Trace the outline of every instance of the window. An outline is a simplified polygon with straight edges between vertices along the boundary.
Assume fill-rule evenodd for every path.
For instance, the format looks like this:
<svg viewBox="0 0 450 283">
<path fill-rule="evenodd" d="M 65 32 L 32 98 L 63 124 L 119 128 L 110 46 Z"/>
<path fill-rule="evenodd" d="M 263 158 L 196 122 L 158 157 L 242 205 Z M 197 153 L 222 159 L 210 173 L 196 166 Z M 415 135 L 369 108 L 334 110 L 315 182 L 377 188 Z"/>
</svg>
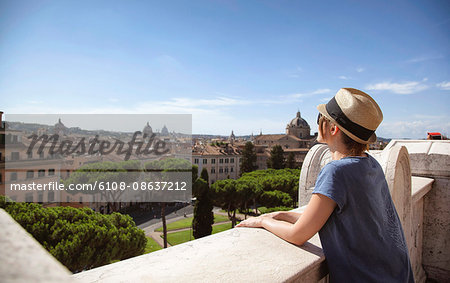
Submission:
<svg viewBox="0 0 450 283">
<path fill-rule="evenodd" d="M 228 167 L 225 168 L 225 173 L 228 173 Z"/>
<path fill-rule="evenodd" d="M 223 158 L 220 158 L 219 160 L 219 164 L 220 162 L 222 165 L 223 161 Z"/>
<path fill-rule="evenodd" d="M 45 175 L 45 170 L 44 169 L 40 169 L 39 171 L 38 169 L 38 177 L 44 177 Z"/>
<path fill-rule="evenodd" d="M 38 203 L 41 203 L 42 205 L 43 201 L 43 192 L 39 192 L 38 195 Z"/>
<path fill-rule="evenodd" d="M 216 159 L 215 158 L 211 160 L 211 163 L 214 164 L 216 163 Z"/>
<path fill-rule="evenodd" d="M 16 172 L 12 172 L 10 176 L 10 181 L 16 181 L 17 179 L 17 173 Z"/>
<path fill-rule="evenodd" d="M 26 177 L 28 179 L 30 179 L 34 177 L 34 171 L 33 170 L 29 170 L 28 172 L 27 170 Z"/>
<path fill-rule="evenodd" d="M 83 199 L 80 195 L 79 199 L 79 203 L 82 204 L 83 200 Z"/>
<path fill-rule="evenodd" d="M 225 163 L 229 163 L 229 159 L 227 157 L 225 160 Z"/>
<path fill-rule="evenodd" d="M 55 169 L 51 168 L 53 169 L 48 169 L 48 175 L 50 176 L 55 174 Z"/>
<path fill-rule="evenodd" d="M 203 159 L 202 162 L 203 164 L 207 164 L 207 159 Z"/>
<path fill-rule="evenodd" d="M 233 172 L 234 171 L 234 167 L 231 167 L 230 170 L 230 172 Z"/>
<path fill-rule="evenodd" d="M 199 159 L 197 158 L 195 158 L 194 161 L 195 164 L 198 164 L 199 163 Z"/>
<path fill-rule="evenodd" d="M 211 173 L 215 173 L 215 168 L 211 168 Z"/>
<path fill-rule="evenodd" d="M 28 202 L 33 202 L 33 194 L 32 193 L 28 193 L 27 195 L 26 193 L 25 201 Z"/>
<path fill-rule="evenodd" d="M 66 202 L 70 202 L 70 197 L 68 196 L 66 196 Z"/>
<path fill-rule="evenodd" d="M 230 163 L 234 163 L 234 158 L 230 158 Z"/>
<path fill-rule="evenodd" d="M 48 194 L 48 202 L 53 202 L 54 200 L 54 192 L 52 191 L 51 190 Z"/>
<path fill-rule="evenodd" d="M 0 184 L 4 183 L 3 182 L 3 177 L 1 172 L 0 174 Z"/>
<path fill-rule="evenodd" d="M 19 160 L 19 152 L 12 152 L 11 155 L 11 160 Z"/>
<path fill-rule="evenodd" d="M 28 152 L 27 155 L 28 159 L 32 159 L 33 156 L 32 152 Z"/>
<path fill-rule="evenodd" d="M 223 168 L 219 168 L 219 173 L 223 173 Z"/>
<path fill-rule="evenodd" d="M 44 153 L 42 150 L 39 154 L 39 158 L 44 158 Z"/>
</svg>

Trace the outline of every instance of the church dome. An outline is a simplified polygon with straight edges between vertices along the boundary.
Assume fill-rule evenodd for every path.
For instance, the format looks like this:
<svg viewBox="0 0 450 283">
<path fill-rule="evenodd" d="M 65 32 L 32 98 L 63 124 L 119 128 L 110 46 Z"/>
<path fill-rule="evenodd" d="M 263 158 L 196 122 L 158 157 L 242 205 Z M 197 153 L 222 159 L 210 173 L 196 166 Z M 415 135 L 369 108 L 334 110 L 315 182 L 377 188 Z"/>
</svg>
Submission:
<svg viewBox="0 0 450 283">
<path fill-rule="evenodd" d="M 54 132 L 57 134 L 65 134 L 67 130 L 67 127 L 62 123 L 60 118 L 59 117 L 58 121 L 59 122 L 54 125 Z"/>
<path fill-rule="evenodd" d="M 147 122 L 147 123 L 143 130 L 143 134 L 147 134 L 148 136 L 152 135 L 152 129 L 150 125 L 149 126 L 149 122 Z"/>
<path fill-rule="evenodd" d="M 167 125 L 164 125 L 161 131 L 161 135 L 165 136 L 169 136 L 169 132 L 166 126 Z"/>
<path fill-rule="evenodd" d="M 302 127 L 309 128 L 309 124 L 302 118 L 301 119 L 300 111 L 298 111 L 296 117 L 293 119 L 291 121 L 288 125 L 288 127 Z"/>
</svg>

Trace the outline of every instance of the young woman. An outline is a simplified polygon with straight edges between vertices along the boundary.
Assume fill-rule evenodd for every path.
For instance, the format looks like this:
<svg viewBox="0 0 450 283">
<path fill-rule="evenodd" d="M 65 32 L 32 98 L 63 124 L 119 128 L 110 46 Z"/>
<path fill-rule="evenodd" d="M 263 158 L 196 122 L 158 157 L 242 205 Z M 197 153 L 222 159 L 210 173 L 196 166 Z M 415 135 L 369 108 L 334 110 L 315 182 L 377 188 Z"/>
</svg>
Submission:
<svg viewBox="0 0 450 283">
<path fill-rule="evenodd" d="M 331 152 L 333 161 L 324 166 L 319 175 L 310 201 L 303 214 L 292 212 L 276 212 L 244 220 L 236 227 L 262 227 L 287 241 L 300 246 L 318 232 L 329 270 L 331 282 L 414 282 L 406 243 L 400 221 L 391 198 L 382 168 L 374 158 L 365 152 L 369 144 L 376 141 L 375 131 L 383 118 L 381 110 L 371 96 L 357 89 L 343 88 L 329 102 L 318 106 L 319 113 L 318 122 L 319 128 L 318 141 L 327 144 Z"/>
</svg>

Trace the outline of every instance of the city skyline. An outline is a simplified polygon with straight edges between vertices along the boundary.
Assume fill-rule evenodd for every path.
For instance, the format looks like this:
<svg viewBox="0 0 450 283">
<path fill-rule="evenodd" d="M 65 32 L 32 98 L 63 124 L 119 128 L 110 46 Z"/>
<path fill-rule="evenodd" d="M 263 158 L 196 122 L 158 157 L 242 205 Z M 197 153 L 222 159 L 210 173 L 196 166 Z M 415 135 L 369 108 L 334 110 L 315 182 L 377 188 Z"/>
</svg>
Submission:
<svg viewBox="0 0 450 283">
<path fill-rule="evenodd" d="M 444 1 L 385 1 L 374 3 L 363 3 L 348 1 L 324 4 L 300 2 L 245 1 L 151 2 L 137 2 L 99 1 L 94 3 L 37 1 L 23 2 L 3 1 L 0 5 L 3 15 L 0 20 L 0 94 L 6 121 L 9 114 L 39 113 L 50 114 L 70 113 L 105 114 L 147 113 L 152 114 L 192 114 L 192 134 L 229 135 L 233 129 L 236 135 L 283 133 L 286 126 L 298 110 L 311 127 L 311 133 L 316 132 L 316 104 L 325 103 L 342 87 L 355 87 L 372 95 L 383 110 L 384 120 L 377 131 L 378 137 L 426 139 L 426 131 L 437 131 L 450 136 L 450 115 L 448 110 L 450 90 L 450 5 Z"/>
</svg>

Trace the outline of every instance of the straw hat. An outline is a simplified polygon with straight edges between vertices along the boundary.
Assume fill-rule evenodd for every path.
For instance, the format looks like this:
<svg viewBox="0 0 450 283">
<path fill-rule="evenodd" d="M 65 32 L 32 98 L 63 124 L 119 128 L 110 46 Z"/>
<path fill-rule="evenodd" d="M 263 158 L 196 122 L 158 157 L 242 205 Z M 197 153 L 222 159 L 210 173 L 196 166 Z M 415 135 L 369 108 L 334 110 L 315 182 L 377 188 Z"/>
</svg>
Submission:
<svg viewBox="0 0 450 283">
<path fill-rule="evenodd" d="M 383 119 L 383 115 L 381 110 L 375 100 L 367 94 L 359 90 L 351 88 L 341 88 L 336 94 L 327 104 L 321 104 L 317 106 L 318 111 L 330 120 L 340 128 L 344 133 L 357 142 L 364 144 L 374 143 L 377 138 L 375 134 L 375 131 Z"/>
</svg>

